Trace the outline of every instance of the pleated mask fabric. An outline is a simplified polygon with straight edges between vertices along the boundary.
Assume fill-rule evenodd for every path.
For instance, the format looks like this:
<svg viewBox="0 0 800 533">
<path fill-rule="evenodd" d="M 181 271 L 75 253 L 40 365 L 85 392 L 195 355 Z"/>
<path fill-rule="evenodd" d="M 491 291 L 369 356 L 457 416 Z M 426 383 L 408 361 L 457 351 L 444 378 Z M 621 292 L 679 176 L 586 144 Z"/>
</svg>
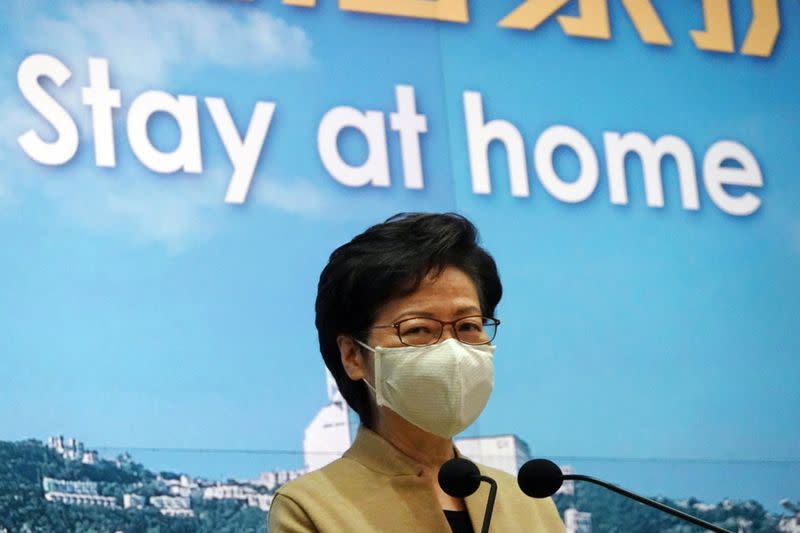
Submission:
<svg viewBox="0 0 800 533">
<path fill-rule="evenodd" d="M 493 388 L 493 365 L 494 345 L 468 345 L 451 338 L 436 344 L 420 347 L 405 346 L 392 348 L 380 347 L 372 348 L 360 342 L 364 346 L 375 353 L 375 390 L 377 405 L 387 407 L 408 421 L 426 431 L 444 438 L 449 438 L 461 432 L 478 417 L 485 407 Z"/>
</svg>

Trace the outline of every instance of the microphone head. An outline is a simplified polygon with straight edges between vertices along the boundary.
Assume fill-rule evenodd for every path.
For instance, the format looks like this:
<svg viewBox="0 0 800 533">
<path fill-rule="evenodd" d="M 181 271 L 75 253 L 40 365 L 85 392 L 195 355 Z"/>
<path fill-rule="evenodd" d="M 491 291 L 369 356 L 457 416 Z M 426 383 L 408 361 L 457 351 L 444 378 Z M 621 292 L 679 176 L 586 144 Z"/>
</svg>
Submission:
<svg viewBox="0 0 800 533">
<path fill-rule="evenodd" d="M 458 457 L 449 460 L 441 466 L 438 475 L 438 482 L 443 491 L 449 495 L 456 498 L 463 498 L 472 494 L 477 490 L 480 484 L 480 472 L 476 465 L 467 459 Z"/>
<path fill-rule="evenodd" d="M 560 468 L 554 463 L 546 459 L 535 459 L 527 462 L 523 465 L 518 474 L 518 484 L 521 490 L 527 495 L 536 498 L 545 498 L 551 496 L 556 493 L 563 483 L 563 474 Z"/>
</svg>

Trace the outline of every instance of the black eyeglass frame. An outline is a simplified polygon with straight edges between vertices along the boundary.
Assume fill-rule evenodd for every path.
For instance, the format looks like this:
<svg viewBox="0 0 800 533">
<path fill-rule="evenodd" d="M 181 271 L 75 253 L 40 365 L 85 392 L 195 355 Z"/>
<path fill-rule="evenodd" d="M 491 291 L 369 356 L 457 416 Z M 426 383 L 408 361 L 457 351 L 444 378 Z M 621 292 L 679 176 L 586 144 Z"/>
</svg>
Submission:
<svg viewBox="0 0 800 533">
<path fill-rule="evenodd" d="M 415 347 L 428 346 L 435 344 L 441 339 L 445 326 L 449 325 L 453 327 L 453 332 L 456 339 L 467 344 L 476 346 L 490 344 L 496 336 L 498 327 L 502 321 L 492 317 L 486 317 L 482 315 L 470 315 L 451 321 L 444 321 L 430 317 L 409 317 L 391 324 L 373 326 L 367 329 L 388 328 L 395 328 L 397 337 L 403 345 Z M 412 320 L 418 320 L 421 319 L 431 320 L 437 322 L 441 325 L 438 336 L 430 342 L 422 345 L 414 344 L 409 344 L 403 341 L 400 331 L 400 326 L 405 322 Z M 462 321 L 471 318 L 481 318 L 484 325 L 488 322 L 494 327 L 492 336 L 486 342 L 475 343 L 464 341 L 460 338 L 455 324 Z"/>
</svg>

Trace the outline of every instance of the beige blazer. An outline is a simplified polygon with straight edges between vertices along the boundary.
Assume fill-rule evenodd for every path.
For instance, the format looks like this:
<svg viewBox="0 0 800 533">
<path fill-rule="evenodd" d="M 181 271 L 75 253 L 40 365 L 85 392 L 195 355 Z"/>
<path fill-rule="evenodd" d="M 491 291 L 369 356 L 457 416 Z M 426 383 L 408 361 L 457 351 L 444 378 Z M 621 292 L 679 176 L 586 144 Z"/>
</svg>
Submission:
<svg viewBox="0 0 800 533">
<path fill-rule="evenodd" d="M 269 533 L 329 532 L 333 533 L 416 532 L 451 533 L 451 529 L 437 500 L 429 479 L 423 477 L 421 467 L 377 434 L 362 426 L 352 446 L 342 457 L 321 469 L 297 478 L 280 488 L 273 499 L 268 519 Z M 490 528 L 491 532 L 513 532 L 564 533 L 564 528 L 552 499 L 532 499 L 521 492 L 514 477 L 506 473 L 479 465 L 481 472 L 497 480 L 498 490 Z M 464 500 L 475 532 L 480 532 L 489 489 L 488 484 L 482 482 L 479 490 Z"/>
</svg>

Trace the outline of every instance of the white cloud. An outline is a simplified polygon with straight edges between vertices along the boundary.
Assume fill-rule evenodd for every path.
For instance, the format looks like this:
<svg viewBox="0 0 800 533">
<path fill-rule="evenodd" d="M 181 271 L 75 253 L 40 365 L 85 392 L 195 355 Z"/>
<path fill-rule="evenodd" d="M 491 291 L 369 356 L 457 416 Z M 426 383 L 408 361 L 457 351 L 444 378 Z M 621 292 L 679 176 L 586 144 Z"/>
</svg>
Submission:
<svg viewBox="0 0 800 533">
<path fill-rule="evenodd" d="M 297 69 L 312 65 L 311 41 L 304 31 L 252 6 L 182 0 L 90 0 L 80 4 L 60 5 L 33 2 L 24 33 L 26 51 L 54 54 L 72 69 L 75 77 L 57 98 L 78 122 L 84 148 L 91 151 L 91 120 L 80 100 L 80 86 L 87 84 L 88 57 L 104 57 L 110 61 L 112 86 L 122 89 L 124 107 L 131 100 L 125 95 L 134 95 L 144 89 L 168 89 L 173 76 L 183 79 L 204 76 L 210 67 L 241 69 Z M 38 178 L 12 171 L 14 159 L 26 157 L 16 139 L 31 127 L 44 136 L 53 129 L 18 95 L 0 100 L 0 113 L 5 119 L 0 141 L 0 161 L 5 165 L 0 177 L 0 210 L 9 198 L 22 199 L 18 192 L 39 185 L 60 214 L 94 231 L 124 235 L 138 242 L 163 244 L 175 254 L 215 233 L 226 209 L 236 208 L 223 203 L 231 169 L 208 169 L 199 176 L 162 176 L 145 170 L 97 169 L 89 162 L 66 175 L 52 176 L 44 166 Z M 273 184 L 268 178 L 256 175 L 250 202 L 294 212 L 310 213 L 322 207 L 322 196 L 308 183 L 299 181 L 294 184 Z"/>
<path fill-rule="evenodd" d="M 99 171 L 63 176 L 51 180 L 44 177 L 44 193 L 60 210 L 61 214 L 91 230 L 101 233 L 122 235 L 142 244 L 157 243 L 165 246 L 169 253 L 180 253 L 190 247 L 211 237 L 218 231 L 227 211 L 239 207 L 223 203 L 230 173 L 220 168 L 197 176 L 174 175 L 155 175 L 145 171 L 133 175 Z M 256 176 L 248 202 L 306 216 L 324 214 L 326 203 L 324 197 L 314 186 L 303 180 L 279 182 L 263 176 Z"/>
<path fill-rule="evenodd" d="M 272 179 L 267 178 L 254 182 L 249 201 L 283 210 L 289 212 L 301 214 L 321 214 L 326 211 L 327 203 L 325 198 L 319 190 L 307 181 L 299 179 L 289 183 L 278 182 Z"/>
<path fill-rule="evenodd" d="M 302 68 L 312 63 L 311 40 L 303 30 L 265 12 L 246 6 L 179 0 L 144 1 L 92 0 L 80 5 L 68 5 L 59 15 L 42 16 L 32 21 L 26 44 L 34 50 L 58 50 L 59 57 L 74 63 L 69 67 L 84 69 L 89 56 L 109 58 L 112 69 L 112 83 L 127 88 L 157 85 L 167 79 L 172 68 L 179 68 L 183 76 L 190 69 L 218 66 L 238 68 L 253 67 Z"/>
<path fill-rule="evenodd" d="M 223 200 L 226 183 L 219 178 L 213 179 L 208 175 L 196 176 L 173 176 L 155 175 L 145 171 L 135 174 L 107 173 L 95 172 L 77 172 L 69 176 L 59 176 L 54 179 L 46 174 L 38 179 L 42 182 L 45 196 L 53 202 L 62 215 L 94 231 L 102 233 L 120 234 L 140 243 L 156 242 L 165 245 L 168 251 L 178 253 L 195 243 L 204 240 L 214 234 L 215 226 L 212 222 L 212 210 L 224 207 Z"/>
</svg>

